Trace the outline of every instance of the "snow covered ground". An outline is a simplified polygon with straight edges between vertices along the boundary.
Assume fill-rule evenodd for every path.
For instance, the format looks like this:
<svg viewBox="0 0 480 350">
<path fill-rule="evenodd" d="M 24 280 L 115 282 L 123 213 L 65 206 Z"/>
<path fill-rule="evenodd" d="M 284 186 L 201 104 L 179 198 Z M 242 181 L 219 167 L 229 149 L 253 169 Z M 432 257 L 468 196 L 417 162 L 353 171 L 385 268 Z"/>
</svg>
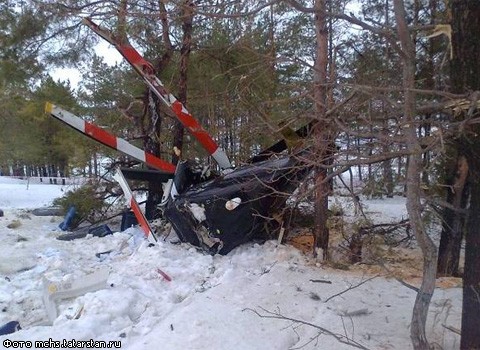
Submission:
<svg viewBox="0 0 480 350">
<path fill-rule="evenodd" d="M 0 326 L 10 321 L 19 321 L 23 330 L 0 337 L 0 348 L 15 344 L 8 341 L 59 341 L 68 340 L 121 341 L 121 349 L 273 349 L 353 349 L 351 345 L 342 344 L 339 340 L 352 342 L 369 349 L 410 349 L 409 326 L 415 293 L 384 273 L 375 277 L 365 265 L 356 266 L 347 272 L 328 267 L 290 246 L 268 242 L 262 245 L 251 243 L 237 248 L 226 256 L 209 256 L 186 244 L 174 245 L 165 240 L 152 247 L 146 245 L 139 230 L 134 228 L 102 238 L 88 236 L 74 241 L 58 241 L 60 217 L 36 217 L 26 210 L 50 204 L 52 199 L 63 194 L 61 185 L 29 184 L 21 180 L 10 180 L 0 177 L 0 207 L 6 213 L 0 220 Z M 440 349 L 459 349 L 459 337 L 444 326 L 460 328 L 461 288 L 444 284 L 436 289 L 429 314 L 428 337 Z M 105 289 L 57 302 L 58 316 L 50 325 L 42 299 L 43 289 L 42 279 L 65 282 L 81 281 L 83 276 L 108 268 L 109 276 Z M 404 204 L 401 198 L 369 202 L 369 210 L 391 217 L 405 216 Z M 320 334 L 319 326 L 336 335 Z M 340 295 L 335 295 L 362 282 L 366 282 Z M 162 271 L 170 276 L 171 281 L 165 278 Z"/>
</svg>

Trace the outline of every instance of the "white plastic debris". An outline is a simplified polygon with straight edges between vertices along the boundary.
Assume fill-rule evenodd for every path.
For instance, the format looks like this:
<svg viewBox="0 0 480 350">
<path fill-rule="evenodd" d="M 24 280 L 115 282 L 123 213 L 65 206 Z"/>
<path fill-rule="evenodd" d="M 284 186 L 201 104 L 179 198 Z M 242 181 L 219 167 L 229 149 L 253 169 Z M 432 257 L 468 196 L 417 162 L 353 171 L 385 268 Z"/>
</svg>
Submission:
<svg viewBox="0 0 480 350">
<path fill-rule="evenodd" d="M 237 197 L 234 198 L 230 200 L 225 203 L 225 206 L 227 210 L 231 211 L 237 208 L 242 202 L 241 198 Z"/>
<path fill-rule="evenodd" d="M 96 271 L 90 274 L 85 275 L 75 279 L 68 278 L 61 281 L 50 281 L 44 275 L 43 280 L 43 300 L 49 320 L 52 324 L 57 317 L 57 313 L 56 300 L 71 298 L 102 289 L 106 287 L 107 280 L 109 276 L 109 270 L 105 268 Z"/>
</svg>

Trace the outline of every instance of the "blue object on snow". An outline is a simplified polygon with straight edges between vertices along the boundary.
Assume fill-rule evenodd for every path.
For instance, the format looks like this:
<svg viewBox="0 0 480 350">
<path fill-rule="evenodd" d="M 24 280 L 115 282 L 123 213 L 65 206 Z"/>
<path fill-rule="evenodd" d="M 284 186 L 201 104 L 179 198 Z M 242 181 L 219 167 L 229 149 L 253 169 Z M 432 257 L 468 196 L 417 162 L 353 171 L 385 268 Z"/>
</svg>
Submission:
<svg viewBox="0 0 480 350">
<path fill-rule="evenodd" d="M 104 236 L 112 234 L 112 232 L 108 225 L 104 224 L 103 225 L 93 228 L 90 229 L 89 228 L 88 233 L 98 237 L 104 237 Z"/>
<path fill-rule="evenodd" d="M 21 329 L 20 325 L 18 321 L 11 321 L 0 327 L 0 336 L 3 335 L 10 334 L 15 332 L 21 330 Z"/>
<path fill-rule="evenodd" d="M 75 206 L 71 206 L 67 212 L 65 216 L 64 220 L 59 226 L 60 229 L 64 231 L 70 230 L 69 229 L 74 217 L 76 214 L 76 210 Z"/>
<path fill-rule="evenodd" d="M 123 231 L 133 226 L 138 225 L 138 222 L 133 211 L 128 211 L 122 214 L 121 227 L 120 231 L 124 232 Z"/>
</svg>

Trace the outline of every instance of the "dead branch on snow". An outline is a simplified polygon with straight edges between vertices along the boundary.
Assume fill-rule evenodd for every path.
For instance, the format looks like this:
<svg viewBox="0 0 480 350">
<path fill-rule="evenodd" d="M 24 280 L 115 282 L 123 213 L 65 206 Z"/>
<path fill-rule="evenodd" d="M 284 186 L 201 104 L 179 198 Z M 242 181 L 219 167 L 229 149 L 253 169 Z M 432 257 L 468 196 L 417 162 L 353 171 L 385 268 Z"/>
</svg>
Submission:
<svg viewBox="0 0 480 350">
<path fill-rule="evenodd" d="M 294 318 L 285 316 L 279 312 L 275 312 L 260 308 L 264 312 L 263 314 L 254 309 L 247 308 L 242 311 L 248 311 L 252 312 L 261 318 L 278 319 L 292 322 L 296 324 L 306 325 L 319 330 L 319 335 L 324 334 L 335 338 L 339 342 L 356 348 L 366 350 L 370 350 L 368 348 L 358 342 L 354 340 L 349 338 L 348 336 L 333 332 L 325 328 L 309 322 Z"/>
</svg>

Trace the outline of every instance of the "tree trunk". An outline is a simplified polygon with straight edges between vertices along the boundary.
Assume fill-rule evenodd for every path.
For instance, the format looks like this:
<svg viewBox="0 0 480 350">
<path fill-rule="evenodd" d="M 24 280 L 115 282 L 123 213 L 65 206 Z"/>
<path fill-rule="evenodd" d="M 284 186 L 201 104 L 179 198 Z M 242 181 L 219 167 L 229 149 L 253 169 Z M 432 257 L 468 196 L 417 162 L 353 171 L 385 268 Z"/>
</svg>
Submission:
<svg viewBox="0 0 480 350">
<path fill-rule="evenodd" d="M 382 162 L 383 174 L 383 179 L 387 198 L 393 198 L 394 196 L 394 190 L 393 173 L 391 164 L 391 160 L 386 160 Z M 389 148 L 388 147 L 384 147 L 384 151 L 386 154 L 389 150 Z"/>
<path fill-rule="evenodd" d="M 480 349 L 480 334 L 479 330 L 480 324 L 480 231 L 480 170 L 480 162 L 477 155 L 470 154 L 469 163 L 471 168 L 470 173 L 471 177 L 470 190 L 471 197 L 468 218 L 466 238 L 465 261 L 463 283 L 462 327 L 461 332 L 461 349 Z M 477 139 L 476 149 L 479 150 L 480 144 Z"/>
<path fill-rule="evenodd" d="M 422 177 L 422 181 L 425 185 L 429 185 L 430 181 L 429 177 L 431 160 L 430 159 L 430 151 L 426 150 L 423 155 L 423 164 Z M 425 121 L 421 127 L 421 131 L 425 137 L 427 137 L 431 136 L 431 125 L 430 121 L 431 117 L 430 115 L 426 115 L 425 117 Z M 432 87 L 432 90 L 435 90 L 435 87 Z M 432 75 L 434 74 L 432 70 Z"/>
<path fill-rule="evenodd" d="M 480 320 L 480 197 L 480 158 L 478 154 L 480 150 L 480 128 L 477 124 L 466 128 L 460 138 L 459 145 L 459 153 L 464 154 L 468 163 L 469 173 L 468 183 L 470 191 L 470 205 L 468 209 L 465 238 L 466 242 L 463 287 L 461 349 L 480 349 L 480 334 L 479 330 Z M 453 58 L 451 62 L 451 85 L 454 93 L 464 93 L 480 90 L 480 47 L 478 39 L 480 35 L 480 2 L 476 0 L 453 0 L 451 4 L 452 14 L 452 38 Z M 477 108 L 466 113 L 465 118 L 480 116 Z"/>
<path fill-rule="evenodd" d="M 145 114 L 149 119 L 149 129 L 146 137 L 144 143 L 145 150 L 158 157 L 160 156 L 160 147 L 159 136 L 161 131 L 162 123 L 160 116 L 160 102 L 150 89 L 149 91 L 148 89 L 145 103 L 147 107 Z M 148 220 L 159 218 L 157 206 L 161 202 L 163 195 L 163 188 L 161 183 L 155 182 L 149 182 L 148 187 L 148 194 L 145 209 L 145 215 Z"/>
<path fill-rule="evenodd" d="M 445 183 L 447 187 L 446 201 L 451 207 L 444 208 L 442 215 L 442 227 L 441 238 L 439 248 L 437 270 L 438 276 L 458 276 L 459 263 L 461 244 L 464 235 L 466 220 L 465 212 L 469 194 L 466 184 L 468 173 L 468 166 L 465 156 L 458 153 L 459 143 L 454 143 L 447 148 L 447 155 L 448 159 L 445 168 Z M 427 88 L 434 90 L 435 86 L 433 79 L 428 78 L 434 76 L 434 69 L 433 67 L 434 55 L 431 44 L 429 50 L 429 63 L 431 66 L 431 74 L 427 74 L 428 83 Z M 435 24 L 436 1 L 430 0 L 429 4 L 432 14 L 431 24 Z M 463 92 L 463 87 L 459 86 L 457 91 Z M 455 71 L 454 66 L 451 71 Z"/>
<path fill-rule="evenodd" d="M 394 183 L 393 178 L 392 163 L 390 158 L 382 162 L 383 178 L 384 187 L 385 189 L 387 198 L 393 198 L 394 194 Z M 389 126 L 388 113 L 387 109 L 385 105 L 385 101 L 382 101 L 382 111 L 384 114 L 385 118 L 383 122 L 383 132 L 385 136 L 388 136 L 389 130 Z M 390 28 L 390 22 L 389 11 L 391 7 L 389 0 L 385 0 L 385 26 Z M 387 62 L 391 62 L 391 51 L 389 43 L 387 39 L 385 42 L 385 57 Z M 384 143 L 382 147 L 385 154 L 388 154 L 390 148 L 388 144 Z"/>
<path fill-rule="evenodd" d="M 451 170 L 447 170 L 447 183 L 448 187 L 447 202 L 453 207 L 445 207 L 442 216 L 442 230 L 438 256 L 437 271 L 438 276 L 458 276 L 460 253 L 461 245 L 465 224 L 465 216 L 464 212 L 467 204 L 468 194 L 468 190 L 466 184 L 468 173 L 468 164 L 464 155 L 453 159 Z"/>
<path fill-rule="evenodd" d="M 147 87 L 144 96 L 144 104 L 145 108 L 143 122 L 144 133 L 146 136 L 144 140 L 144 145 L 145 149 L 156 156 L 160 157 L 161 151 L 160 135 L 162 128 L 162 113 L 159 98 Z M 165 50 L 162 56 L 155 64 L 155 71 L 162 72 L 169 64 L 173 55 L 173 47 L 170 38 L 170 30 L 167 11 L 163 0 L 158 1 L 159 9 L 159 16 L 162 28 L 162 39 Z M 162 184 L 157 182 L 149 182 L 148 187 L 148 194 L 145 206 L 145 215 L 148 220 L 152 220 L 159 217 L 158 209 L 158 205 L 161 201 L 164 193 Z"/>
<path fill-rule="evenodd" d="M 314 257 L 321 250 L 324 259 L 327 259 L 328 253 L 328 249 L 329 233 L 327 225 L 328 213 L 328 197 L 329 189 L 326 181 L 327 173 L 325 162 L 328 156 L 328 150 L 330 142 L 329 127 L 326 120 L 327 100 L 327 89 L 326 85 L 327 79 L 328 55 L 328 30 L 326 18 L 326 0 L 315 0 L 314 7 L 316 11 L 315 17 L 316 45 L 316 58 L 314 66 L 314 83 L 315 111 L 316 123 L 313 129 L 313 136 L 315 139 L 316 151 L 318 155 L 318 163 L 315 169 L 315 195 L 314 210 L 315 214 L 314 223 Z"/>
<path fill-rule="evenodd" d="M 426 335 L 425 329 L 429 306 L 435 287 L 437 248 L 427 233 L 422 218 L 421 187 L 422 155 L 422 148 L 418 140 L 415 125 L 415 74 L 415 47 L 407 26 L 405 9 L 403 0 L 394 0 L 394 10 L 397 23 L 397 31 L 402 50 L 403 76 L 403 83 L 405 99 L 404 104 L 404 118 L 408 126 L 405 131 L 409 162 L 407 170 L 407 209 L 411 226 L 423 255 L 423 278 L 414 305 L 411 324 L 410 336 L 415 350 L 424 350 L 430 348 Z"/>
<path fill-rule="evenodd" d="M 181 5 L 181 14 L 183 35 L 182 44 L 180 51 L 180 60 L 178 100 L 183 104 L 186 105 L 187 99 L 187 74 L 192 42 L 193 21 L 194 11 L 194 0 L 184 0 Z M 175 123 L 173 132 L 174 136 L 173 144 L 175 152 L 172 157 L 172 163 L 176 165 L 179 160 L 183 149 L 184 127 L 178 120 Z"/>
</svg>

